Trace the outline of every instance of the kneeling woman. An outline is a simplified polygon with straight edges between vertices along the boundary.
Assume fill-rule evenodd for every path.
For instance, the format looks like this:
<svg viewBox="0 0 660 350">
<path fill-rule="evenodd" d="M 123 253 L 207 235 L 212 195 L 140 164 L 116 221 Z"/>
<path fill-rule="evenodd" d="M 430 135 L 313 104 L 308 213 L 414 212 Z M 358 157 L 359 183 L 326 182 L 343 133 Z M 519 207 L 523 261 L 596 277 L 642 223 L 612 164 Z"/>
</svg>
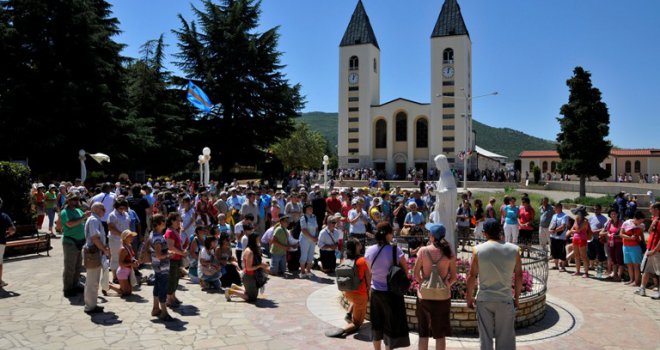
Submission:
<svg viewBox="0 0 660 350">
<path fill-rule="evenodd" d="M 420 285 L 424 282 L 429 280 L 435 264 L 437 273 L 445 288 L 440 289 L 441 285 L 431 286 L 431 291 L 438 294 L 425 297 L 422 291 L 418 291 L 416 314 L 418 320 L 419 338 L 419 349 L 428 349 L 429 337 L 433 337 L 436 341 L 436 348 L 445 349 L 446 337 L 451 335 L 450 319 L 451 301 L 451 287 L 457 280 L 456 259 L 452 252 L 448 242 L 444 239 L 446 230 L 443 224 L 426 224 L 430 234 L 429 239 L 430 245 L 420 248 L 414 268 L 413 276 Z M 440 293 L 443 289 L 446 293 Z"/>
<path fill-rule="evenodd" d="M 205 290 L 213 289 L 216 290 L 221 290 L 220 285 L 220 280 L 221 274 L 220 269 L 220 265 L 215 258 L 214 252 L 217 241 L 214 236 L 208 235 L 204 240 L 203 247 L 199 255 L 199 261 L 198 265 L 199 269 L 199 278 Z"/>
<path fill-rule="evenodd" d="M 119 282 L 119 286 L 111 283 L 109 285 L 110 288 L 118 293 L 122 296 L 128 296 L 132 294 L 132 287 L 129 279 L 133 268 L 137 268 L 139 264 L 135 257 L 135 255 L 131 244 L 137 233 L 125 229 L 121 234 L 121 239 L 122 245 L 119 251 L 119 265 L 116 274 Z"/>
<path fill-rule="evenodd" d="M 259 290 L 257 279 L 263 277 L 269 269 L 271 267 L 266 263 L 262 263 L 259 234 L 251 233 L 248 237 L 248 247 L 244 251 L 242 256 L 244 269 L 244 273 L 242 279 L 243 287 L 232 285 L 230 289 L 225 292 L 225 296 L 228 302 L 231 300 L 231 296 L 235 295 L 243 299 L 248 302 L 254 302 L 257 298 Z M 259 274 L 262 276 L 257 276 Z"/>
<path fill-rule="evenodd" d="M 393 238 L 393 228 L 388 222 L 378 224 L 375 237 L 378 244 L 370 247 L 366 250 L 365 257 L 372 273 L 370 315 L 372 327 L 372 341 L 375 349 L 381 349 L 381 340 L 384 340 L 385 346 L 390 349 L 410 346 L 409 333 L 405 308 L 404 297 L 393 293 L 388 290 L 388 275 L 390 267 L 394 264 L 398 265 L 408 274 L 408 268 L 404 253 L 397 247 L 389 245 Z M 397 261 L 393 261 L 395 253 Z"/>
</svg>

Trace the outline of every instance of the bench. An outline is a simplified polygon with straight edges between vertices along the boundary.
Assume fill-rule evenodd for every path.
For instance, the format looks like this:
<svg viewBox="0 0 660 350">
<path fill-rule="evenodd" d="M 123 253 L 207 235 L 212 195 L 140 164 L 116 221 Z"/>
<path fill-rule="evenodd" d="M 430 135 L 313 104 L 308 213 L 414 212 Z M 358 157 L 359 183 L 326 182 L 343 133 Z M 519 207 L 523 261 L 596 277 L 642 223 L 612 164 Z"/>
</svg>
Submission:
<svg viewBox="0 0 660 350">
<path fill-rule="evenodd" d="M 21 227 L 17 227 L 17 239 L 7 241 L 5 251 L 4 258 L 12 257 L 30 254 L 38 254 L 45 251 L 49 257 L 49 251 L 52 249 L 50 235 L 48 234 L 42 234 L 32 231 L 32 235 L 20 235 Z"/>
</svg>

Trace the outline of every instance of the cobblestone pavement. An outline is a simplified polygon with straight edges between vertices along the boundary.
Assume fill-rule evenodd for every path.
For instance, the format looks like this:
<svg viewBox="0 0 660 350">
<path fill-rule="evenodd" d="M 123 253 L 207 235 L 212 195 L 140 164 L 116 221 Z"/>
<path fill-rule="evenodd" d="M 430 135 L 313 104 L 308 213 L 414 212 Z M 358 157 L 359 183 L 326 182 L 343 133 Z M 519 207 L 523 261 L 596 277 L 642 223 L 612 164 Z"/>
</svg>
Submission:
<svg viewBox="0 0 660 350">
<path fill-rule="evenodd" d="M 323 336 L 324 331 L 340 324 L 342 313 L 332 279 L 318 272 L 314 280 L 272 278 L 265 293 L 255 305 L 238 301 L 226 302 L 222 294 L 207 294 L 184 279 L 180 282 L 184 289 L 178 293 L 184 305 L 171 313 L 177 321 L 165 324 L 150 316 L 152 287 L 146 285 L 130 299 L 108 296 L 99 299 L 107 312 L 91 317 L 83 312 L 82 295 L 69 299 L 63 297 L 61 290 L 62 257 L 60 240 L 55 240 L 51 256 L 29 256 L 4 262 L 5 280 L 10 283 L 0 295 L 0 349 L 97 349 L 111 346 L 140 349 L 288 349 L 369 349 L 368 326 L 357 336 L 346 339 L 331 339 Z M 576 326 L 565 332 L 556 331 L 561 322 L 548 321 L 550 328 L 539 327 L 539 331 L 519 336 L 519 349 L 558 349 L 579 346 L 584 349 L 660 349 L 656 338 L 660 331 L 660 302 L 634 295 L 633 288 L 614 283 L 588 280 L 551 270 L 549 285 L 549 301 L 554 309 L 558 305 L 576 316 Z M 475 338 L 451 338 L 448 344 L 450 348 L 477 347 Z M 533 335 L 537 336 L 545 331 L 551 337 L 538 341 L 531 341 Z"/>
</svg>

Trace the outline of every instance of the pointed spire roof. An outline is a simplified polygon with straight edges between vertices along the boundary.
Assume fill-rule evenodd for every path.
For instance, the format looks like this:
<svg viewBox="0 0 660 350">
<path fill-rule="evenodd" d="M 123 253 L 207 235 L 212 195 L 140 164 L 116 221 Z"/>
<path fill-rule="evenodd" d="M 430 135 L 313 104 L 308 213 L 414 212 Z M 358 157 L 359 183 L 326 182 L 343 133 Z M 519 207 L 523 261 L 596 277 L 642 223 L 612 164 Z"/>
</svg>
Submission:
<svg viewBox="0 0 660 350">
<path fill-rule="evenodd" d="M 351 20 L 341 41 L 340 46 L 346 46 L 366 44 L 372 44 L 378 48 L 379 46 L 377 41 L 369 19 L 361 0 L 359 0 L 357 5 L 351 18 Z"/>
<path fill-rule="evenodd" d="M 457 0 L 445 0 L 441 11 L 431 37 L 439 37 L 459 35 L 469 35 L 468 31 L 462 16 Z"/>
</svg>

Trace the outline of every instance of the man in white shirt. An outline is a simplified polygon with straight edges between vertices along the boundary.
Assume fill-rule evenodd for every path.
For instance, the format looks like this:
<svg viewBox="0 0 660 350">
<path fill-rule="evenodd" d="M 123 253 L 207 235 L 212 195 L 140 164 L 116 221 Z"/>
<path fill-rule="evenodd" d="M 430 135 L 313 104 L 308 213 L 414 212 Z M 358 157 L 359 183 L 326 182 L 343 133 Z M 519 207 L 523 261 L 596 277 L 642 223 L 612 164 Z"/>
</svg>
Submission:
<svg viewBox="0 0 660 350">
<path fill-rule="evenodd" d="M 116 194 L 111 192 L 112 185 L 109 183 L 103 183 L 100 193 L 91 198 L 91 204 L 98 202 L 102 203 L 105 208 L 105 212 L 101 220 L 103 226 L 105 230 L 105 232 L 109 232 L 108 225 L 108 217 L 110 213 L 114 210 L 114 205 L 116 198 Z"/>
</svg>

